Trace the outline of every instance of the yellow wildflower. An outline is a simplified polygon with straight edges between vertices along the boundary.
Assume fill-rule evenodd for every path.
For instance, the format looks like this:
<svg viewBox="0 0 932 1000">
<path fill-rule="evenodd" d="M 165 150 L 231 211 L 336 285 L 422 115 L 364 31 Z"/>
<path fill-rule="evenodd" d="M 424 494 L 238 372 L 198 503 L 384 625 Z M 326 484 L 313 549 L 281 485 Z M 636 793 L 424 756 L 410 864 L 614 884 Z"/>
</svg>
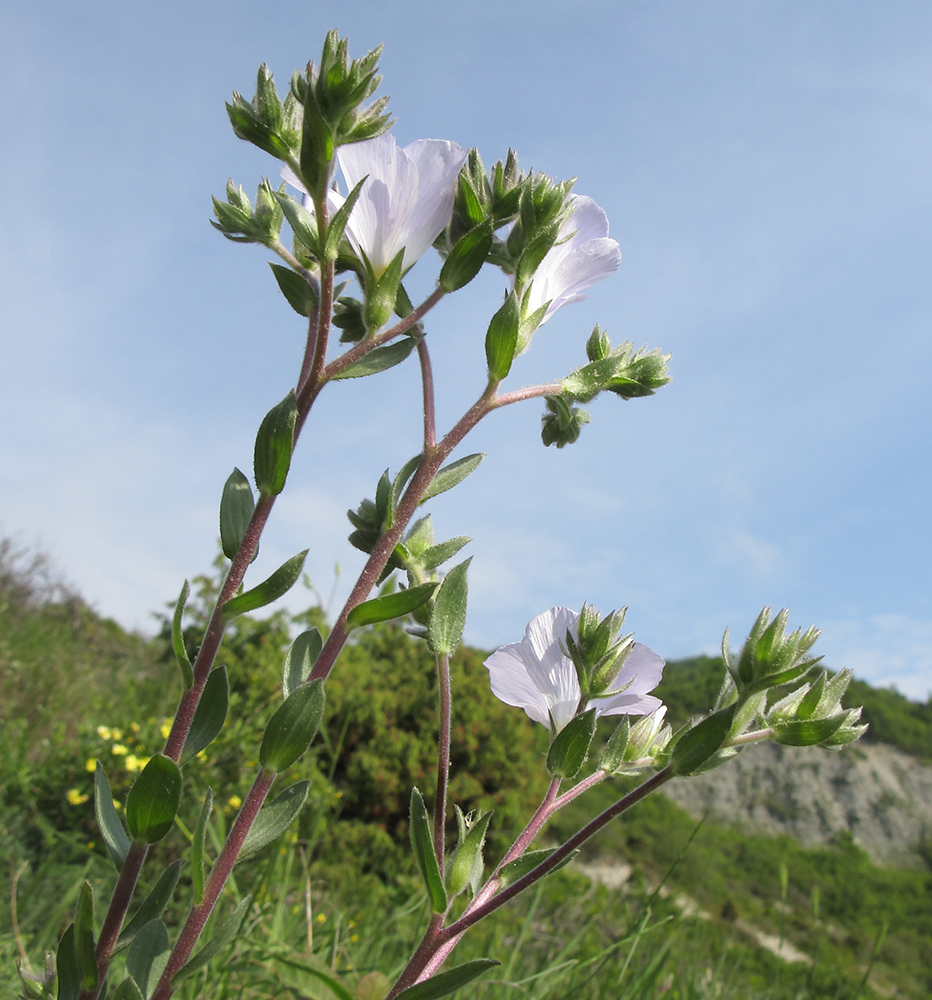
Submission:
<svg viewBox="0 0 932 1000">
<path fill-rule="evenodd" d="M 96 730 L 99 737 L 105 741 L 110 741 L 113 737 L 111 729 L 107 726 L 99 725 Z"/>
<path fill-rule="evenodd" d="M 66 797 L 68 802 L 73 806 L 77 806 L 87 801 L 89 797 L 88 794 L 81 794 L 78 789 L 73 788 L 68 790 Z"/>
<path fill-rule="evenodd" d="M 234 794 L 235 795 L 230 796 L 227 801 L 229 806 L 230 806 L 234 809 L 239 809 L 242 804 L 242 800 L 239 796 Z"/>
<path fill-rule="evenodd" d="M 139 757 L 134 754 L 129 754 L 126 758 L 125 765 L 128 771 L 135 772 L 140 771 L 144 768 L 151 758 L 146 756 Z"/>
<path fill-rule="evenodd" d="M 87 758 L 85 765 L 85 770 L 91 773 L 96 772 L 97 760 L 94 758 Z"/>
<path fill-rule="evenodd" d="M 119 756 L 126 756 L 129 752 L 128 747 L 120 743 L 114 743 L 111 748 L 111 754 Z"/>
<path fill-rule="evenodd" d="M 171 730 L 171 720 L 166 719 L 162 723 L 160 729 L 161 735 L 163 739 L 167 739 L 169 737 Z"/>
</svg>

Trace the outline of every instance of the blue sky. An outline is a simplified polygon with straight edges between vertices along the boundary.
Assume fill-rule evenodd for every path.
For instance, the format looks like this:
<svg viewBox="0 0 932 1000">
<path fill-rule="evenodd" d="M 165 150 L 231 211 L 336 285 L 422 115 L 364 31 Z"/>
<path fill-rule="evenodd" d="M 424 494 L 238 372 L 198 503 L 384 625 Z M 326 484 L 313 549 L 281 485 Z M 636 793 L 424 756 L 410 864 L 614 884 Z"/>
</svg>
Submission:
<svg viewBox="0 0 932 1000">
<path fill-rule="evenodd" d="M 132 627 L 152 628 L 151 616 L 216 554 L 216 508 L 222 483 L 234 464 L 248 469 L 257 421 L 293 382 L 302 343 L 301 323 L 279 296 L 260 249 L 229 244 L 209 227 L 210 200 L 231 176 L 250 191 L 276 164 L 232 135 L 222 106 L 234 88 L 251 97 L 258 63 L 267 61 L 281 85 L 319 50 L 326 29 L 338 27 L 357 56 L 384 41 L 383 71 L 400 143 L 431 135 L 478 147 L 488 164 L 514 146 L 523 166 L 571 177 L 606 210 L 624 255 L 620 271 L 548 322 L 510 376 L 514 387 L 563 376 L 584 360 L 584 341 L 596 319 L 612 336 L 672 351 L 673 384 L 646 401 L 598 400 L 578 444 L 560 451 L 541 447 L 537 402 L 494 415 L 463 449 L 490 455 L 470 481 L 431 505 L 438 534 L 473 536 L 468 640 L 487 647 L 519 639 L 527 619 L 552 604 L 626 606 L 637 636 L 668 658 L 715 650 L 726 624 L 740 638 L 763 605 L 789 606 L 794 625 L 820 625 L 826 662 L 924 699 L 932 688 L 932 559 L 929 389 L 932 358 L 932 7 L 923 1 L 776 2 L 579 0 L 575 3 L 425 2 L 121 4 L 10 0 L 0 41 L 3 214 L 0 224 L 0 336 L 3 342 L 0 449 L 0 531 L 46 550 L 92 605 Z M 346 509 L 371 493 L 379 474 L 418 451 L 419 403 L 415 369 L 406 365 L 381 378 L 332 387 L 306 434 L 254 571 L 256 579 L 305 546 L 313 580 L 327 594 L 339 561 L 341 595 L 361 561 L 346 544 Z M 505 284 L 491 271 L 435 310 L 427 327 L 438 380 L 440 423 L 448 426 L 483 386 L 483 332 Z M 433 261 L 424 258 L 414 286 L 430 289 Z"/>
</svg>

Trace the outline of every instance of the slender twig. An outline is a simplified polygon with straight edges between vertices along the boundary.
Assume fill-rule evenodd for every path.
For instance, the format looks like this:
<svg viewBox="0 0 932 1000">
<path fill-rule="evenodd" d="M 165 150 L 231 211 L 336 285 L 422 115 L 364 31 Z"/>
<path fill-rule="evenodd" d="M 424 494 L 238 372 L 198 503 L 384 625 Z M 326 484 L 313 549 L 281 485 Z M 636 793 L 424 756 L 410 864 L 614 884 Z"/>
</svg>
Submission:
<svg viewBox="0 0 932 1000">
<path fill-rule="evenodd" d="M 443 875 L 444 867 L 446 806 L 450 761 L 451 727 L 451 690 L 449 656 L 445 654 L 436 658 L 439 693 L 439 724 L 437 785 L 434 802 L 434 847 L 441 875 Z"/>
<path fill-rule="evenodd" d="M 425 340 L 421 339 L 417 346 L 419 360 L 421 369 L 423 400 L 424 426 L 424 452 L 428 452 L 436 445 L 435 412 L 434 389 L 432 370 L 428 348 Z"/>
</svg>

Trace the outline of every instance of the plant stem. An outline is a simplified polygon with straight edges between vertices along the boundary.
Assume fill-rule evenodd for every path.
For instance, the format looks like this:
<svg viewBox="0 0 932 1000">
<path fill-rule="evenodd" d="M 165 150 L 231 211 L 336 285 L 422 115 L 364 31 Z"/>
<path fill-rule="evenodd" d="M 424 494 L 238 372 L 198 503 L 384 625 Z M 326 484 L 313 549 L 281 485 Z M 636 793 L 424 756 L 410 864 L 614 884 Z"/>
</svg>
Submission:
<svg viewBox="0 0 932 1000">
<path fill-rule="evenodd" d="M 434 847 L 441 875 L 444 873 L 445 827 L 447 788 L 449 775 L 451 731 L 451 690 L 449 656 L 445 654 L 437 658 L 437 664 L 439 695 L 439 724 L 437 785 L 434 802 Z"/>
</svg>

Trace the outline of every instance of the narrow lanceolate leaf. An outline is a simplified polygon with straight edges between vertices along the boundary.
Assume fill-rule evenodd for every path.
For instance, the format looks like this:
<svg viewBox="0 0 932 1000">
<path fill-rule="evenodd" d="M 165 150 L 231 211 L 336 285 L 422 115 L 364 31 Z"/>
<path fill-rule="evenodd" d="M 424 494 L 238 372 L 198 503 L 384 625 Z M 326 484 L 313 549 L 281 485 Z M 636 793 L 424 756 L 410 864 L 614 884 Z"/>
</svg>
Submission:
<svg viewBox="0 0 932 1000">
<path fill-rule="evenodd" d="M 439 584 L 432 582 L 382 596 L 359 604 L 347 615 L 347 626 L 351 629 L 394 619 L 409 613 L 426 604 Z"/>
<path fill-rule="evenodd" d="M 685 776 L 695 772 L 720 749 L 731 728 L 735 711 L 735 704 L 716 712 L 682 735 L 677 742 L 673 750 L 669 765 L 674 775 Z"/>
<path fill-rule="evenodd" d="M 98 985 L 98 975 L 93 928 L 93 894 L 90 884 L 85 881 L 78 894 L 74 927 L 74 950 L 82 990 L 92 990 Z"/>
<path fill-rule="evenodd" d="M 231 560 L 235 557 L 251 520 L 255 506 L 252 490 L 247 477 L 237 468 L 235 468 L 224 484 L 221 501 L 219 521 L 222 551 L 227 558 Z"/>
<path fill-rule="evenodd" d="M 571 778 L 578 773 L 586 759 L 595 732 L 596 710 L 590 709 L 573 718 L 556 736 L 552 742 L 548 753 L 547 768 L 554 777 Z"/>
<path fill-rule="evenodd" d="M 311 253 L 315 257 L 319 257 L 319 252 L 316 219 L 313 214 L 308 211 L 290 196 L 282 192 L 275 192 L 274 194 L 295 236 Z"/>
<path fill-rule="evenodd" d="M 365 377 L 385 371 L 399 364 L 409 356 L 417 345 L 417 339 L 413 337 L 405 337 L 393 343 L 374 349 L 352 364 L 333 376 L 333 380 Z"/>
<path fill-rule="evenodd" d="M 455 652 L 461 640 L 466 618 L 468 585 L 467 573 L 471 558 L 451 569 L 446 575 L 437 590 L 428 626 L 428 643 L 435 656 L 450 656 Z"/>
<path fill-rule="evenodd" d="M 444 913 L 447 907 L 447 895 L 434 848 L 431 825 L 423 799 L 418 789 L 413 788 L 410 805 L 410 835 L 412 848 L 418 868 L 424 880 L 432 908 L 438 913 Z"/>
<path fill-rule="evenodd" d="M 238 615 L 252 611 L 270 604 L 284 595 L 300 577 L 308 550 L 304 550 L 287 561 L 259 585 L 227 601 L 221 609 L 226 620 L 230 620 Z"/>
<path fill-rule="evenodd" d="M 435 569 L 453 556 L 472 540 L 469 536 L 455 536 L 455 537 L 427 548 L 420 557 L 421 565 L 427 570 Z"/>
<path fill-rule="evenodd" d="M 286 789 L 260 811 L 253 825 L 247 834 L 243 846 L 237 859 L 237 863 L 253 855 L 278 838 L 298 816 L 306 801 L 310 787 L 310 782 L 305 780 L 297 783 Z"/>
<path fill-rule="evenodd" d="M 98 825 L 112 859 L 118 871 L 122 869 L 130 846 L 130 841 L 114 806 L 110 785 L 105 771 L 98 760 L 95 775 L 95 812 Z"/>
<path fill-rule="evenodd" d="M 215 935 L 172 979 L 173 986 L 177 984 L 210 961 L 235 938 L 252 899 L 251 894 L 243 898 L 229 917 L 219 926 Z"/>
<path fill-rule="evenodd" d="M 154 887 L 133 917 L 120 934 L 119 941 L 128 942 L 148 923 L 159 918 L 170 901 L 180 876 L 181 871 L 186 863 L 184 859 L 176 859 L 162 874 Z"/>
<path fill-rule="evenodd" d="M 322 648 L 322 638 L 317 628 L 312 628 L 298 635 L 285 657 L 283 666 L 282 681 L 283 698 L 287 698 L 293 691 L 308 679 Z"/>
<path fill-rule="evenodd" d="M 77 1000 L 82 990 L 81 978 L 75 954 L 75 929 L 73 923 L 66 930 L 59 942 L 56 965 L 58 981 L 58 987 L 57 1000 Z"/>
<path fill-rule="evenodd" d="M 487 331 L 485 346 L 490 381 L 497 382 L 506 377 L 509 372 L 517 350 L 520 311 L 515 294 L 511 292 L 500 309 L 493 316 Z"/>
<path fill-rule="evenodd" d="M 338 255 L 339 246 L 343 238 L 348 219 L 359 196 L 363 185 L 368 178 L 368 174 L 354 187 L 338 210 L 334 214 L 330 221 L 322 249 L 322 256 L 325 261 L 335 261 Z"/>
<path fill-rule="evenodd" d="M 259 756 L 261 766 L 277 773 L 284 771 L 297 761 L 307 750 L 318 730 L 322 716 L 325 702 L 323 682 L 319 679 L 303 685 L 294 690 L 273 715 L 263 734 Z"/>
<path fill-rule="evenodd" d="M 168 933 L 161 920 L 156 919 L 149 922 L 139 929 L 134 937 L 127 956 L 126 970 L 138 986 L 144 997 L 149 997 L 156 987 L 167 964 L 171 949 Z"/>
<path fill-rule="evenodd" d="M 185 580 L 173 614 L 172 627 L 172 647 L 181 672 L 184 690 L 190 689 L 193 684 L 193 668 L 184 643 L 182 628 L 182 617 L 190 589 L 188 581 Z"/>
<path fill-rule="evenodd" d="M 310 317 L 317 308 L 317 297 L 313 288 L 303 276 L 288 268 L 277 264 L 269 263 L 281 291 L 289 305 L 300 315 L 304 317 Z"/>
<path fill-rule="evenodd" d="M 212 789 L 208 788 L 205 798 L 194 832 L 192 844 L 192 879 L 195 904 L 200 904 L 203 898 L 208 864 L 206 849 L 206 842 L 207 828 L 212 811 Z"/>
<path fill-rule="evenodd" d="M 109 999 L 110 1000 L 146 1000 L 135 981 L 132 977 L 127 977 L 119 984 Z"/>
<path fill-rule="evenodd" d="M 182 784 L 181 772 L 177 764 L 167 756 L 159 754 L 150 759 L 130 790 L 126 807 L 126 818 L 130 834 L 134 839 L 146 844 L 154 843 L 163 838 L 172 826 L 180 803 Z"/>
<path fill-rule="evenodd" d="M 525 876 L 535 869 L 553 853 L 553 849 L 547 849 L 526 852 L 520 857 L 502 867 L 498 873 L 500 888 L 506 888 Z M 552 874 L 568 864 L 578 855 L 579 851 L 575 849 L 554 866 L 547 874 Z"/>
<path fill-rule="evenodd" d="M 779 724 L 774 727 L 774 738 L 777 743 L 792 746 L 810 746 L 818 744 L 830 738 L 840 728 L 846 717 L 846 713 L 842 713 L 833 717 L 821 719 L 797 720 Z"/>
<path fill-rule="evenodd" d="M 438 471 L 425 491 L 420 504 L 456 486 L 476 469 L 485 457 L 485 453 L 477 453 L 465 457 L 449 464 Z"/>
<path fill-rule="evenodd" d="M 404 990 L 397 996 L 396 1000 L 433 1000 L 451 994 L 491 968 L 500 965 L 499 961 L 491 959 L 476 959 L 456 967 Z"/>
<path fill-rule="evenodd" d="M 254 465 L 256 484 L 261 494 L 267 496 L 280 494 L 284 488 L 291 461 L 297 415 L 297 406 L 295 394 L 292 390 L 282 401 L 271 409 L 261 423 L 255 442 Z"/>
<path fill-rule="evenodd" d="M 229 703 L 229 683 L 226 668 L 220 667 L 213 670 L 208 677 L 180 756 L 180 762 L 182 766 L 208 746 L 221 731 L 227 715 Z"/>
</svg>

